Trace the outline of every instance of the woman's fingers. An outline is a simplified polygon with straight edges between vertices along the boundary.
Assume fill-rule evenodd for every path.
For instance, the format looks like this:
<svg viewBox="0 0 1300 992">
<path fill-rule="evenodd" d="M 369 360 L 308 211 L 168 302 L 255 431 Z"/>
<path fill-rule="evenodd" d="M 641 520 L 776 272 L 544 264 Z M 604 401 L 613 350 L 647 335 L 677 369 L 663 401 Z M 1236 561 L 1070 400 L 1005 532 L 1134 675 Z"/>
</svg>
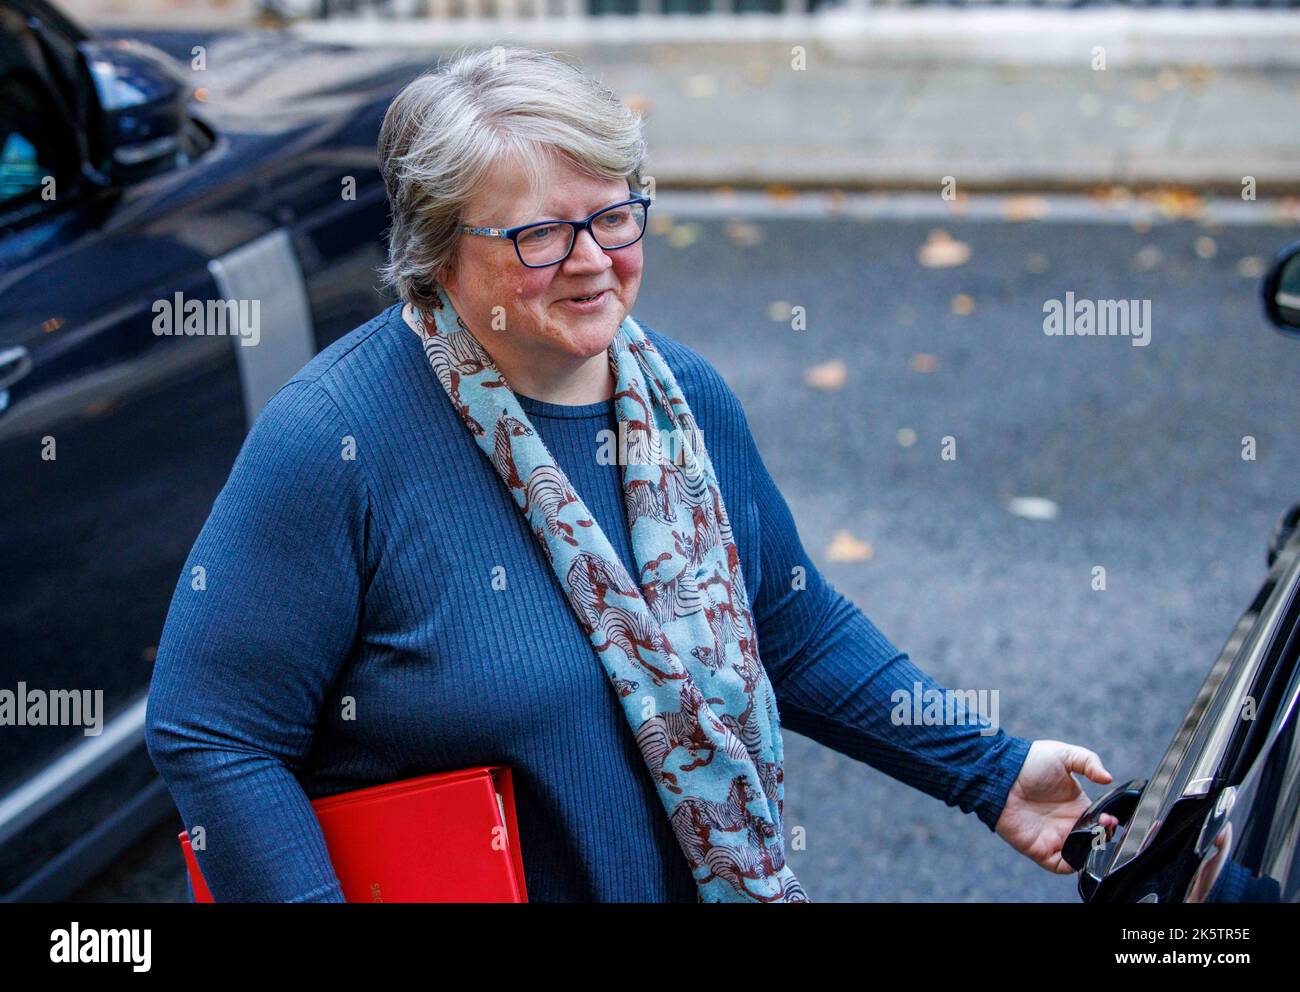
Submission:
<svg viewBox="0 0 1300 992">
<path fill-rule="evenodd" d="M 1109 783 L 1112 779 L 1111 774 L 1107 771 L 1096 753 L 1086 748 L 1075 745 L 1067 745 L 1067 750 L 1064 756 L 1064 764 L 1069 772 L 1082 774 L 1092 781 L 1101 784 Z"/>
</svg>

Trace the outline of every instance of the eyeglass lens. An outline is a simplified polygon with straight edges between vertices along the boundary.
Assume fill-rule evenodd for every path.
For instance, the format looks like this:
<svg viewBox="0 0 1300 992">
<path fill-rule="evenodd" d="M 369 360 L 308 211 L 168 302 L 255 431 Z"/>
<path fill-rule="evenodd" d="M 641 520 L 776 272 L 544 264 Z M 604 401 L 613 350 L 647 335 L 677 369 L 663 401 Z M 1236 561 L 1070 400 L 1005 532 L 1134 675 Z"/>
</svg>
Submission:
<svg viewBox="0 0 1300 992">
<path fill-rule="evenodd" d="M 646 210 L 642 203 L 631 203 L 608 208 L 594 217 L 591 223 L 592 234 L 599 246 L 605 249 L 624 247 L 640 238 L 646 224 Z M 567 224 L 550 224 L 527 229 L 519 234 L 517 244 L 521 258 L 527 265 L 538 266 L 557 263 L 567 255 L 571 247 L 575 233 L 574 227 Z"/>
</svg>

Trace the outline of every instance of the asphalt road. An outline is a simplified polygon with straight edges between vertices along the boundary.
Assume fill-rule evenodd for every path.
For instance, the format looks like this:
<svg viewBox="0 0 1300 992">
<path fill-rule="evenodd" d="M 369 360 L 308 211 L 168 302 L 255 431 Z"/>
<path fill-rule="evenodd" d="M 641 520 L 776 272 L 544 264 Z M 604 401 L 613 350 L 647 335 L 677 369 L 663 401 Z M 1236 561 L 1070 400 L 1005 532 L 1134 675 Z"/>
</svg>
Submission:
<svg viewBox="0 0 1300 992">
<path fill-rule="evenodd" d="M 1264 576 L 1266 540 L 1277 516 L 1300 496 L 1300 340 L 1287 340 L 1264 324 L 1257 300 L 1257 267 L 1295 233 L 1275 225 L 1211 227 L 1185 220 L 1139 230 L 1128 224 L 951 220 L 754 219 L 749 230 L 712 218 L 687 227 L 678 222 L 647 239 L 647 272 L 635 314 L 696 348 L 717 366 L 741 398 L 764 459 L 789 502 L 803 539 L 820 569 L 920 666 L 949 687 L 998 690 L 1001 725 L 1016 735 L 1076 742 L 1097 750 L 1117 780 L 1150 775 L 1214 658 Z M 787 824 L 806 828 L 807 849 L 789 852 L 792 865 L 815 901 L 1077 901 L 1073 876 L 1052 876 L 1013 851 L 976 819 L 809 740 L 789 733 L 786 744 Z M 77 898 L 158 900 L 184 893 L 175 824 L 169 821 Z M 1150 300 L 1150 344 L 1137 348 L 1130 337 L 1053 337 L 1042 330 L 1045 300 L 1081 298 Z M 917 255 L 937 227 L 970 249 L 965 265 L 927 268 Z M 828 549 L 839 530 L 870 546 L 869 559 L 835 561 Z M 821 390 L 804 383 L 805 369 L 842 361 L 843 386 Z M 1013 496 L 1051 500 L 1056 517 L 1031 520 L 1008 509 Z M 807 329 L 791 330 L 785 306 L 806 307 Z M 940 457 L 944 436 L 955 439 L 956 459 Z M 1242 458 L 1242 437 L 1255 438 L 1255 460 Z M 1093 589 L 1094 567 L 1105 567 L 1106 589 Z"/>
</svg>

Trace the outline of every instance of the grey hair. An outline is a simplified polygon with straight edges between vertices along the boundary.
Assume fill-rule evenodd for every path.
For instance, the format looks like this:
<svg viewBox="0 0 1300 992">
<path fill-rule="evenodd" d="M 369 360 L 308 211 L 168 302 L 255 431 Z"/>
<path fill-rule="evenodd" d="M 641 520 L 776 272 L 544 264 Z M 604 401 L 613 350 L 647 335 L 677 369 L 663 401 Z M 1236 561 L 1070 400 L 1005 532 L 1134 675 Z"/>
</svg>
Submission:
<svg viewBox="0 0 1300 992">
<path fill-rule="evenodd" d="M 387 262 L 378 270 L 383 281 L 403 301 L 427 310 L 434 304 L 437 283 L 455 261 L 463 211 L 482 182 L 499 162 L 521 164 L 529 179 L 530 196 L 537 202 L 549 179 L 555 154 L 565 155 L 575 167 L 597 179 L 626 179 L 632 191 L 641 194 L 646 148 L 641 118 L 598 80 L 553 53 L 499 46 L 455 55 L 450 62 L 413 80 L 394 98 L 385 115 L 378 142 L 378 157 L 391 211 Z"/>
</svg>

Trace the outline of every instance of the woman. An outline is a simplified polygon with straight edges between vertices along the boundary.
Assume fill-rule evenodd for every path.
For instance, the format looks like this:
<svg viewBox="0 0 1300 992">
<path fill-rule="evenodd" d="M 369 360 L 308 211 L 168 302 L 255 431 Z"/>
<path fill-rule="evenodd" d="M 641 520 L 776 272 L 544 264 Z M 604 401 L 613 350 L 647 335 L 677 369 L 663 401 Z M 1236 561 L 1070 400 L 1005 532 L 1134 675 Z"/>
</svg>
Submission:
<svg viewBox="0 0 1300 992">
<path fill-rule="evenodd" d="M 411 83 L 390 106 L 378 147 L 393 216 L 385 278 L 402 300 L 326 349 L 279 391 L 256 421 L 185 567 L 161 638 L 149 705 L 148 745 L 187 825 L 206 828 L 201 867 L 217 901 L 342 901 L 310 798 L 433 772 L 500 762 L 513 768 L 527 889 L 533 901 L 805 901 L 808 896 L 784 858 L 782 723 L 971 813 L 1044 868 L 1065 872 L 1060 845 L 1087 801 L 1071 773 L 1110 781 L 1096 754 L 1081 747 L 981 732 L 981 725 L 896 725 L 894 691 L 939 688 L 819 575 L 800 544 L 790 513 L 761 460 L 737 398 L 700 355 L 630 317 L 641 283 L 647 198 L 640 196 L 645 148 L 639 119 L 599 83 L 551 55 L 512 49 L 468 55 Z"/>
</svg>

